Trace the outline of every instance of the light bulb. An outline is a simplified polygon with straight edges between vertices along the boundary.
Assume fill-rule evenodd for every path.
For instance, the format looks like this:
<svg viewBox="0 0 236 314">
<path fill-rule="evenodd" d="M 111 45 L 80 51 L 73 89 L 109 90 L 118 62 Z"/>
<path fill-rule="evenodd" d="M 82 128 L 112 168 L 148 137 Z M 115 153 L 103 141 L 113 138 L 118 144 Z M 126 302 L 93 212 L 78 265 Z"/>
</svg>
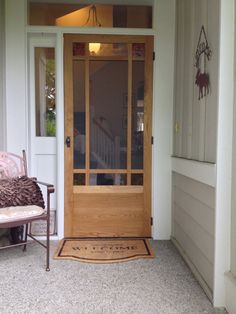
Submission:
<svg viewBox="0 0 236 314">
<path fill-rule="evenodd" d="M 97 54 L 100 49 L 101 45 L 101 43 L 89 43 L 89 50 L 91 54 Z"/>
</svg>

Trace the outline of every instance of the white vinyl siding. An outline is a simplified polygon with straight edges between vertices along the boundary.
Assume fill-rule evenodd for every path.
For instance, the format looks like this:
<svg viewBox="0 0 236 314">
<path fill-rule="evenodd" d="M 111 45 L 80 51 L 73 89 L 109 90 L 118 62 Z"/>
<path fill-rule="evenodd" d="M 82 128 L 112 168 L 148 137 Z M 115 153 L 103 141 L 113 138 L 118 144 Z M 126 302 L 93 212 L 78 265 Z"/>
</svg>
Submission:
<svg viewBox="0 0 236 314">
<path fill-rule="evenodd" d="M 215 189 L 208 185 L 196 181 L 189 178 L 173 172 L 173 189 L 172 208 L 173 212 L 172 223 L 172 236 L 178 243 L 185 252 L 187 256 L 194 265 L 212 292 L 213 289 L 214 259 L 214 237 L 215 195 Z"/>
<path fill-rule="evenodd" d="M 176 75 L 174 115 L 174 135 L 173 133 L 174 145 L 173 152 L 174 156 L 202 161 L 212 162 L 216 161 L 217 116 L 218 83 L 219 39 L 219 1 L 211 0 L 207 1 L 203 0 L 193 1 L 195 0 L 177 0 L 177 5 L 176 10 L 177 14 L 176 31 L 176 67 L 175 71 Z M 205 28 L 207 38 L 212 54 L 210 61 L 206 61 L 206 72 L 209 73 L 210 81 L 210 90 L 209 94 L 200 100 L 198 99 L 199 91 L 198 86 L 195 84 L 197 69 L 194 65 L 195 61 L 195 54 L 202 25 Z"/>
</svg>

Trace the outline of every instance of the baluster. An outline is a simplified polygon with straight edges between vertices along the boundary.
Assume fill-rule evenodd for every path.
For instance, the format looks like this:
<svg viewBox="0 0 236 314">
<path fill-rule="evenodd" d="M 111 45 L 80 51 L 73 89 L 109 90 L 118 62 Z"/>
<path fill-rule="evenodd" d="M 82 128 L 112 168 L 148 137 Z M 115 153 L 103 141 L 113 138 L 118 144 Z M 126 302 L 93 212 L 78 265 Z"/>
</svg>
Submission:
<svg viewBox="0 0 236 314">
<path fill-rule="evenodd" d="M 117 136 L 115 138 L 114 154 L 115 169 L 116 168 L 120 168 L 120 138 L 121 137 Z"/>
<path fill-rule="evenodd" d="M 106 143 L 105 142 L 105 136 L 103 133 L 103 140 L 102 144 L 103 142 L 102 146 L 103 154 L 102 153 L 103 157 L 104 158 L 102 158 L 104 162 L 105 160 L 105 154 L 106 156 L 105 147 Z"/>
<path fill-rule="evenodd" d="M 109 164 L 110 168 L 114 168 L 112 166 L 112 143 L 110 140 L 109 151 Z"/>
<path fill-rule="evenodd" d="M 98 155 L 100 158 L 101 154 L 101 133 L 99 128 L 97 129 L 98 135 Z"/>
<path fill-rule="evenodd" d="M 98 152 L 97 151 L 97 139 L 98 141 L 97 134 L 97 128 L 95 124 L 94 126 L 94 134 L 95 138 L 94 149 L 94 153 Z"/>
</svg>

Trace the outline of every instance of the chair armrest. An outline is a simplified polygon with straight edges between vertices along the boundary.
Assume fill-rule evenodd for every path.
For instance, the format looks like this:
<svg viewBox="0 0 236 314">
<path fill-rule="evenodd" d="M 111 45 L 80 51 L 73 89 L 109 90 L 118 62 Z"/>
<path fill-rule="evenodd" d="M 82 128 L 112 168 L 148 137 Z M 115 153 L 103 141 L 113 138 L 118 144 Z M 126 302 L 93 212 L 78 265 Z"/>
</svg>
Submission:
<svg viewBox="0 0 236 314">
<path fill-rule="evenodd" d="M 37 180 L 33 180 L 38 184 L 46 186 L 49 193 L 54 193 L 55 191 L 54 185 L 52 184 L 47 183 L 39 181 L 36 179 Z"/>
<path fill-rule="evenodd" d="M 52 184 L 47 183 L 36 180 L 38 179 L 34 177 L 35 178 L 30 178 L 38 184 L 41 185 L 45 186 L 47 189 L 47 203 L 46 207 L 47 213 L 47 219 L 49 222 L 50 216 L 50 194 L 54 193 L 55 191 L 54 185 Z"/>
<path fill-rule="evenodd" d="M 38 184 L 46 186 L 49 193 L 54 193 L 55 191 L 54 185 L 52 184 L 47 183 L 37 180 L 37 179 L 36 177 L 32 177 L 30 178 Z"/>
</svg>

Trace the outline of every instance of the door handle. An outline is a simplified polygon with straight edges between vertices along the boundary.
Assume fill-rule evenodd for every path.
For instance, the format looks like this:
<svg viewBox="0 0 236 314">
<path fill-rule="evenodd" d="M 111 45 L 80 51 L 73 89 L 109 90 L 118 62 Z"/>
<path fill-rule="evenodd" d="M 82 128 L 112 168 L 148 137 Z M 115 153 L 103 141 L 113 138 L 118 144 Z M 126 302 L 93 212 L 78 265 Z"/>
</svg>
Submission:
<svg viewBox="0 0 236 314">
<path fill-rule="evenodd" d="M 71 142 L 70 137 L 71 136 L 67 136 L 65 142 L 66 146 L 69 147 L 70 147 Z"/>
</svg>

